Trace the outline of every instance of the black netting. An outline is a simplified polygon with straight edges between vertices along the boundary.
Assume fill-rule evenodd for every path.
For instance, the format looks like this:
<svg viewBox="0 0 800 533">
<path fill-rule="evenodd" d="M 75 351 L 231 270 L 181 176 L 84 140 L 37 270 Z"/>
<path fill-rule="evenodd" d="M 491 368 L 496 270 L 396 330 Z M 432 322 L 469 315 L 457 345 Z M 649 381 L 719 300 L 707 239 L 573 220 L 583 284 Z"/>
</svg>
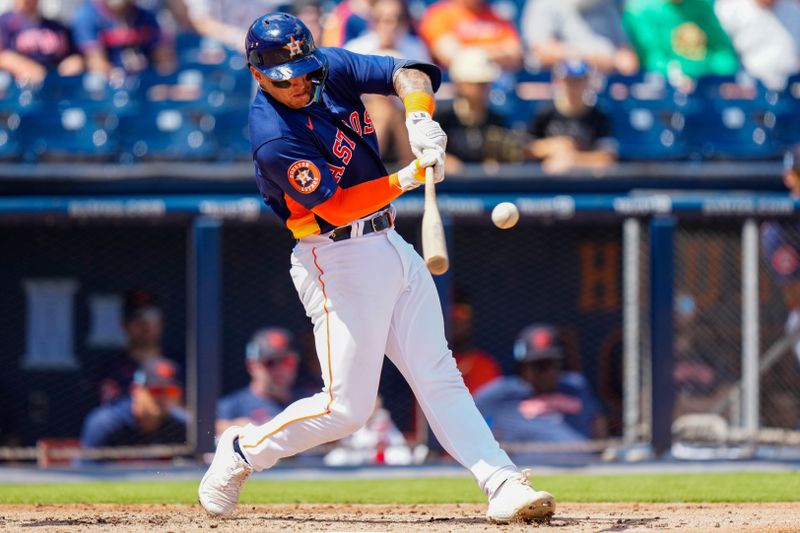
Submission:
<svg viewBox="0 0 800 533">
<path fill-rule="evenodd" d="M 0 429 L 0 444 L 30 446 L 53 439 L 78 439 L 86 415 L 101 403 L 106 379 L 125 374 L 125 335 L 120 323 L 123 315 L 125 290 L 139 287 L 151 293 L 163 316 L 163 353 L 184 369 L 186 361 L 186 226 L 166 224 L 68 223 L 55 224 L 5 224 L 0 235 L 0 242 L 6 251 L 0 281 L 0 329 L 4 341 L 1 355 L 5 370 L 0 381 L 3 418 Z M 119 395 L 127 394 L 129 385 L 123 375 Z"/>
</svg>

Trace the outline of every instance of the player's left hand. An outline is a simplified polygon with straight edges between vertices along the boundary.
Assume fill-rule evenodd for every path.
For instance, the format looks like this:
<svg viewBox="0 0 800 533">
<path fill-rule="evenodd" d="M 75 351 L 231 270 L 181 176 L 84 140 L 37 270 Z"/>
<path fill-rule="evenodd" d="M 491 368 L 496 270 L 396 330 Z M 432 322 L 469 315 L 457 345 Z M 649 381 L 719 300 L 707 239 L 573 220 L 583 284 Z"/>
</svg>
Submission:
<svg viewBox="0 0 800 533">
<path fill-rule="evenodd" d="M 440 126 L 438 122 L 434 121 L 429 113 L 422 111 L 415 111 L 408 114 L 406 118 L 406 126 L 408 131 L 410 146 L 412 151 L 417 158 L 421 157 L 424 151 L 434 149 L 439 150 L 444 153 L 447 142 L 447 136 Z"/>
<path fill-rule="evenodd" d="M 395 177 L 396 181 L 396 185 L 404 191 L 408 191 L 416 188 L 425 183 L 425 176 L 426 168 L 433 167 L 434 171 L 434 181 L 436 178 L 436 167 L 440 165 L 441 171 L 441 177 L 440 181 L 444 178 L 443 169 L 443 153 L 436 150 L 428 150 L 420 157 L 396 173 Z"/>
<path fill-rule="evenodd" d="M 434 162 L 431 166 L 433 169 L 433 182 L 438 184 L 444 180 L 445 162 L 446 153 L 442 150 L 436 149 L 427 149 L 423 151 L 423 156 L 433 158 Z"/>
</svg>

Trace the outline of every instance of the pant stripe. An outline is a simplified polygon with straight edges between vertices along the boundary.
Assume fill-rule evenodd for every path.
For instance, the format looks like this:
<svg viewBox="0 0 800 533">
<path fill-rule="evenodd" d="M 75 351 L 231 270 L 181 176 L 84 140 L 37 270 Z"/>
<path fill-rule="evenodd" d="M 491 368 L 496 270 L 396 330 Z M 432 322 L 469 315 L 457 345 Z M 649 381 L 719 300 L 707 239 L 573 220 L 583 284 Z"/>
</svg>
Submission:
<svg viewBox="0 0 800 533">
<path fill-rule="evenodd" d="M 325 287 L 325 283 L 322 277 L 324 273 L 317 260 L 316 248 L 312 248 L 312 252 L 314 259 L 314 264 L 319 273 L 318 280 L 321 286 L 323 297 L 323 307 L 325 315 L 325 321 L 327 345 L 327 356 L 329 376 L 329 399 L 324 412 L 311 415 L 289 421 L 279 427 L 275 430 L 269 433 L 253 444 L 241 444 L 241 448 L 254 448 L 258 446 L 268 438 L 282 430 L 290 424 L 319 417 L 330 414 L 330 407 L 333 402 L 333 382 L 331 360 L 330 333 L 330 322 L 328 308 L 328 300 Z"/>
</svg>

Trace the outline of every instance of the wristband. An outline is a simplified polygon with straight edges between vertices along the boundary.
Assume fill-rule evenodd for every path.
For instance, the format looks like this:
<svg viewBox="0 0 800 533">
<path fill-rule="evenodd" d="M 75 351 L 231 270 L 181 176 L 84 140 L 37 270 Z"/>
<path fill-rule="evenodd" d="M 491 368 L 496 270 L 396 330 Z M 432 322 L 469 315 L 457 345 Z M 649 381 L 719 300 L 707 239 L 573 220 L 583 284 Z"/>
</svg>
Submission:
<svg viewBox="0 0 800 533">
<path fill-rule="evenodd" d="M 435 103 L 432 96 L 422 91 L 414 91 L 408 94 L 407 94 L 403 101 L 407 115 L 413 112 L 417 112 L 419 111 L 426 112 L 432 116 L 435 108 Z"/>
</svg>

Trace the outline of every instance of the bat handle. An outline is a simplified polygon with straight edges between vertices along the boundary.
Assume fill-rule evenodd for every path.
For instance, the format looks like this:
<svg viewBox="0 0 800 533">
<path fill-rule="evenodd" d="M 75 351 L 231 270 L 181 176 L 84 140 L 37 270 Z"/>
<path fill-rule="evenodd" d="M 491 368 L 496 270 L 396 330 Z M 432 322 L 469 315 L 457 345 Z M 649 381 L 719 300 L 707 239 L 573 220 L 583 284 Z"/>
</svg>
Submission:
<svg viewBox="0 0 800 533">
<path fill-rule="evenodd" d="M 425 167 L 425 201 L 436 201 L 436 192 L 435 185 L 433 177 L 434 174 L 433 167 Z"/>
</svg>

